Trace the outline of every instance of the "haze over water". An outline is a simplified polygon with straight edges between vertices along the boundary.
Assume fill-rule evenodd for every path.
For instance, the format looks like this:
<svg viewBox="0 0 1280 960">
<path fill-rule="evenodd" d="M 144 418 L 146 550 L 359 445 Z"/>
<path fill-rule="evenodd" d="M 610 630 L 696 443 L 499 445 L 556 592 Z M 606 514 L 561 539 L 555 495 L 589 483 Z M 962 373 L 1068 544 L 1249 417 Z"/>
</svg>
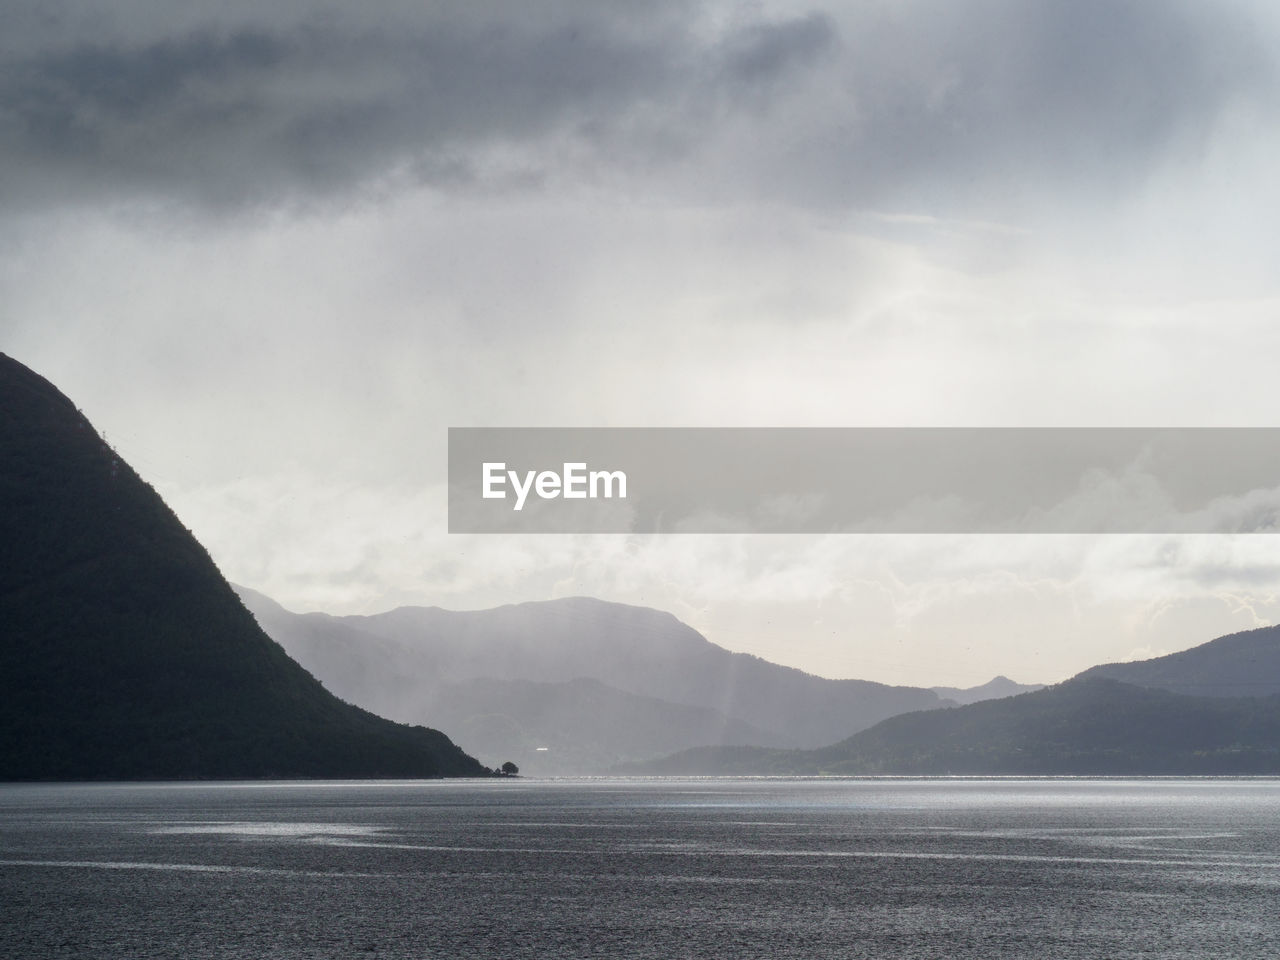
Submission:
<svg viewBox="0 0 1280 960">
<path fill-rule="evenodd" d="M 107 785 L 11 785 L 0 787 L 0 955 L 7 957 L 375 957 L 398 958 L 515 957 L 735 958 L 754 957 L 1271 957 L 1280 938 L 1280 780 L 519 780 L 501 781 Z"/>
</svg>

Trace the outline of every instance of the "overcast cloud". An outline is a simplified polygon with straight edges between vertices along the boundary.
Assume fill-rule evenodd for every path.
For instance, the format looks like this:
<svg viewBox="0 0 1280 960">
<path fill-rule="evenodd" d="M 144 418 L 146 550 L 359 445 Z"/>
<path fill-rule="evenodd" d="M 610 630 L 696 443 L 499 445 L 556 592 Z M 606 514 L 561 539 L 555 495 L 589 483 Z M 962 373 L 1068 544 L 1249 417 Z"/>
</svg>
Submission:
<svg viewBox="0 0 1280 960">
<path fill-rule="evenodd" d="M 0 348 L 55 381 L 178 511 L 230 577 L 299 609 L 364 612 L 406 602 L 472 606 L 579 593 L 670 608 L 724 644 L 825 673 L 922 683 L 979 683 L 996 673 L 1052 681 L 1100 660 L 1171 650 L 1277 617 L 1273 538 L 465 538 L 444 533 L 444 437 L 447 426 L 1277 425 L 1280 290 L 1274 272 L 1280 148 L 1277 85 L 1278 14 L 1258 2 L 987 0 L 874 3 L 323 3 L 0 2 Z M 1262 492 L 1222 511 L 1270 509 Z"/>
<path fill-rule="evenodd" d="M 458 189 L 534 189 L 552 183 L 602 182 L 725 202 L 764 199 L 829 206 L 903 203 L 943 215 L 1007 212 L 1057 196 L 1117 198 L 1175 155 L 1204 152 L 1226 111 L 1270 108 L 1275 97 L 1274 59 L 1249 7 L 1236 3 L 1016 0 L 845 4 L 833 10 L 693 3 L 571 4 L 544 1 L 524 4 L 236 4 L 178 9 L 160 3 L 20 5 L 5 18 L 3 93 L 5 194 L 17 203 L 155 197 L 213 206 L 331 199 L 400 179 Z"/>
</svg>

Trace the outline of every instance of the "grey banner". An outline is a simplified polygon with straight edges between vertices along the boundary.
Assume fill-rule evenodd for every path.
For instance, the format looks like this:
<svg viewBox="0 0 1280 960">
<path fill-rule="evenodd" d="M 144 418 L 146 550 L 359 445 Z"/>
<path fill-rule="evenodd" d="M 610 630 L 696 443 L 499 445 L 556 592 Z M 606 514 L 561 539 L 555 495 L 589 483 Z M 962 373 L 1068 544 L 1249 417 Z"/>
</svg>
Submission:
<svg viewBox="0 0 1280 960">
<path fill-rule="evenodd" d="M 449 433 L 449 530 L 454 533 L 971 533 L 1280 532 L 1280 428 L 450 428 Z"/>
</svg>

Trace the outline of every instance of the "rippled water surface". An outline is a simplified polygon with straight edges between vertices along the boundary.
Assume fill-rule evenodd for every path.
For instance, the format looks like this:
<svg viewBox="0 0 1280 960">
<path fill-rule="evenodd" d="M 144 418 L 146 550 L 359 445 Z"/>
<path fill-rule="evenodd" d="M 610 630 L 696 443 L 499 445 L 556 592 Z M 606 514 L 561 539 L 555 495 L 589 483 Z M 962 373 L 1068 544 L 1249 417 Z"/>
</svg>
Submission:
<svg viewBox="0 0 1280 960">
<path fill-rule="evenodd" d="M 697 779 L 136 785 L 12 785 L 0 787 L 0 957 L 338 958 L 740 958 L 1276 957 L 1280 945 L 1280 781 L 702 780 Z"/>
</svg>

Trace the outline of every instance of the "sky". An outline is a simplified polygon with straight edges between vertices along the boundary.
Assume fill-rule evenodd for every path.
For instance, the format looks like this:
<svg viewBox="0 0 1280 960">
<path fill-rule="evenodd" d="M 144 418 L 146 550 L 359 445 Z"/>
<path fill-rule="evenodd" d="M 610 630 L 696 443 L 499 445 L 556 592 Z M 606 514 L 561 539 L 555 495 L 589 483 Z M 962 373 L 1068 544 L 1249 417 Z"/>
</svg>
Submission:
<svg viewBox="0 0 1280 960">
<path fill-rule="evenodd" d="M 1280 286 L 1273 260 L 1280 243 L 1280 12 L 1263 0 L 933 0 L 881 2 L 343 2 L 0 2 L 0 347 L 65 391 L 205 545 L 226 576 L 298 610 L 365 614 L 408 603 L 465 609 L 578 594 L 669 609 L 717 643 L 821 674 L 920 685 L 1058 681 L 1095 663 L 1171 653 L 1231 631 L 1280 622 L 1280 539 L 1264 535 L 956 536 L 450 536 L 445 529 L 446 428 L 460 426 L 1280 426 Z"/>
</svg>

